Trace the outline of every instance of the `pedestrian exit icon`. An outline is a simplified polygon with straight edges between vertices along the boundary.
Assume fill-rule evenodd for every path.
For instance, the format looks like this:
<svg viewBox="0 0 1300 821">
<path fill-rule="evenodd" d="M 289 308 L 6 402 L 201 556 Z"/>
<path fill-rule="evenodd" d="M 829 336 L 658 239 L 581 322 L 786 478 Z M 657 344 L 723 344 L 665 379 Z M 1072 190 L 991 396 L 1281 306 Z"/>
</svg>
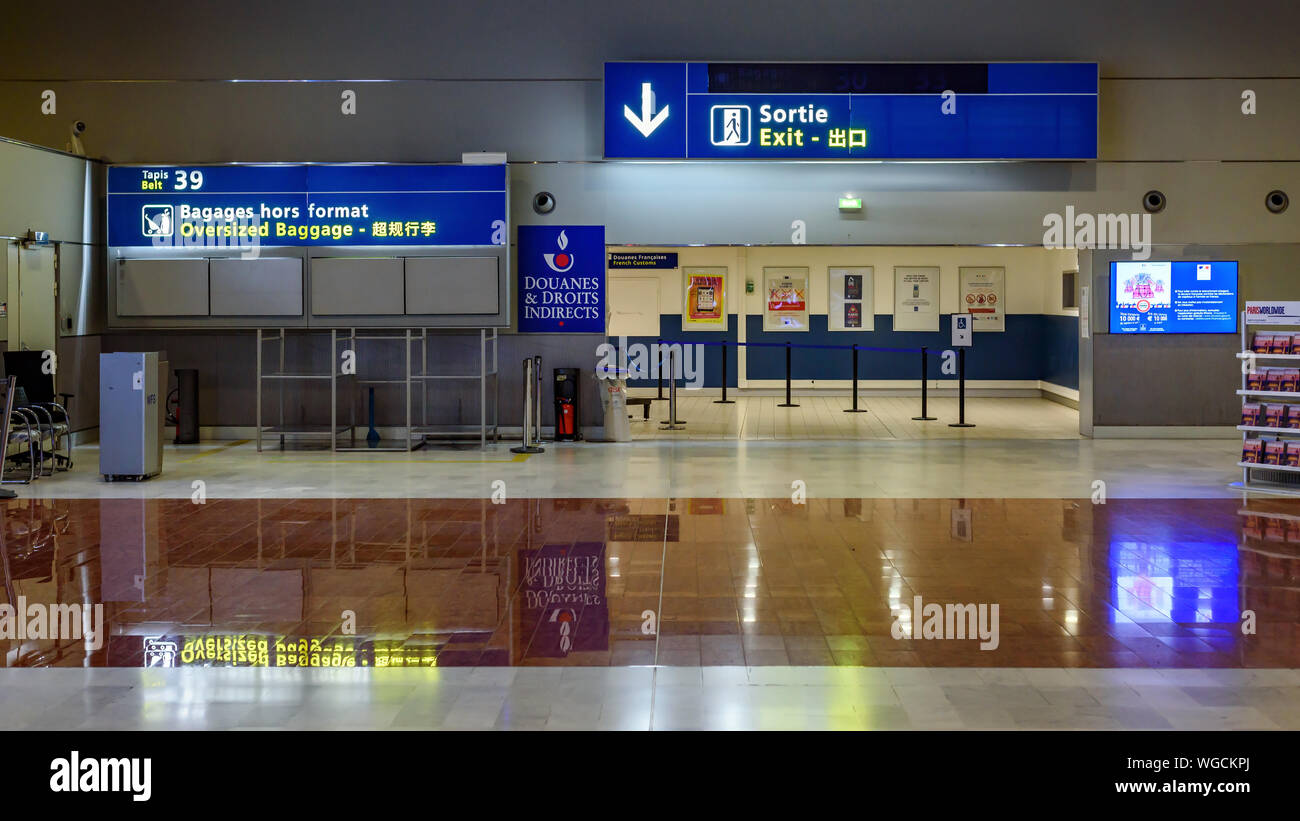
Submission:
<svg viewBox="0 0 1300 821">
<path fill-rule="evenodd" d="M 751 140 L 751 108 L 747 105 L 716 105 L 711 107 L 711 127 L 710 134 L 712 144 L 716 146 L 748 146 Z"/>
</svg>

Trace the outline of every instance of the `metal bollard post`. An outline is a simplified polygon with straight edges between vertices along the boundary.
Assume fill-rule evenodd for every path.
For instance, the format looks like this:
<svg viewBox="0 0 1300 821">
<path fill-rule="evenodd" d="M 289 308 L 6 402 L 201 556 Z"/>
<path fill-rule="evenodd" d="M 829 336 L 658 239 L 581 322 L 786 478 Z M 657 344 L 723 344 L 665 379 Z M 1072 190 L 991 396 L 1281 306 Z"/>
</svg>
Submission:
<svg viewBox="0 0 1300 821">
<path fill-rule="evenodd" d="M 733 404 L 735 400 L 728 400 L 727 395 L 728 372 L 727 363 L 727 341 L 722 341 L 721 346 L 722 357 L 721 366 L 721 376 L 722 388 L 721 399 L 713 401 L 716 404 Z"/>
<path fill-rule="evenodd" d="M 657 390 L 657 400 L 662 400 L 666 397 L 663 396 L 663 351 L 662 338 L 657 340 L 655 349 L 658 354 L 657 369 L 656 367 L 658 381 Z"/>
<path fill-rule="evenodd" d="M 787 408 L 800 407 L 797 403 L 792 403 L 791 392 L 791 343 L 785 343 L 786 349 L 785 357 L 786 361 L 785 397 L 786 401 L 776 406 Z"/>
<path fill-rule="evenodd" d="M 677 418 L 676 395 L 676 371 L 675 367 L 676 351 L 670 348 L 669 359 L 669 419 L 661 421 L 662 430 L 678 430 L 683 429 L 685 423 Z"/>
<path fill-rule="evenodd" d="M 534 443 L 540 446 L 544 444 L 542 434 L 542 419 L 545 393 L 543 379 L 542 357 L 537 354 L 534 358 L 534 369 L 536 390 L 534 396 L 534 420 L 533 431 Z"/>
<path fill-rule="evenodd" d="M 543 448 L 537 446 L 535 438 L 530 432 L 534 417 L 534 400 L 533 394 L 535 360 L 531 357 L 523 359 L 523 403 L 522 426 L 522 445 L 509 449 L 515 453 L 538 453 L 545 452 Z"/>
<path fill-rule="evenodd" d="M 928 347 L 923 346 L 921 349 L 921 416 L 913 417 L 912 420 L 923 421 L 932 421 L 936 418 L 928 415 L 928 387 L 927 383 L 928 367 Z"/>
<path fill-rule="evenodd" d="M 958 350 L 959 394 L 959 421 L 956 423 L 950 423 L 950 427 L 958 427 L 962 428 L 975 427 L 974 423 L 966 423 L 965 416 L 965 348 L 961 346 Z"/>
<path fill-rule="evenodd" d="M 862 413 L 868 410 L 858 408 L 858 367 L 859 361 L 858 352 L 858 348 L 855 343 L 852 347 L 852 407 L 844 412 Z"/>
</svg>

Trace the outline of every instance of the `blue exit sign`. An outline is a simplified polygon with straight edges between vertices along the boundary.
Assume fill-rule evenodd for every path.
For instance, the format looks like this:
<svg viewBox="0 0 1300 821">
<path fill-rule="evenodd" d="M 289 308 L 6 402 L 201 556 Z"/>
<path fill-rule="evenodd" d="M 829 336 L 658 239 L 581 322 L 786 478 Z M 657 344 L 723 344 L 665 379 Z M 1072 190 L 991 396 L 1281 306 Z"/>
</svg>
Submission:
<svg viewBox="0 0 1300 821">
<path fill-rule="evenodd" d="M 1097 63 L 857 63 L 823 64 L 794 63 L 617 62 L 605 64 L 605 157 L 613 158 L 676 159 L 945 159 L 1096 159 L 1097 154 L 1099 73 Z"/>
</svg>

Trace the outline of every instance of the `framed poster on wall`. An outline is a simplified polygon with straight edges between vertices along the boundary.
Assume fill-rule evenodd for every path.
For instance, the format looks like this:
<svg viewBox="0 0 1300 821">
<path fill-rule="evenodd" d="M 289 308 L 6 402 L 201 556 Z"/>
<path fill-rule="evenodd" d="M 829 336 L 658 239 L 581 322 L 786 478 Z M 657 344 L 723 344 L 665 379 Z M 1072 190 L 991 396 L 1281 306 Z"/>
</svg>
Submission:
<svg viewBox="0 0 1300 821">
<path fill-rule="evenodd" d="M 937 266 L 918 267 L 914 266 L 896 266 L 894 270 L 894 309 L 893 330 L 938 332 L 939 328 L 939 292 L 940 270 Z"/>
<path fill-rule="evenodd" d="M 764 291 L 764 331 L 808 331 L 809 299 L 809 269 L 805 267 L 765 267 L 763 271 Z"/>
<path fill-rule="evenodd" d="M 959 267 L 959 311 L 971 314 L 974 332 L 992 331 L 1001 332 L 1005 330 L 1005 267 Z"/>
<path fill-rule="evenodd" d="M 828 331 L 874 331 L 874 284 L 873 267 L 869 266 L 854 267 L 828 267 Z"/>
<path fill-rule="evenodd" d="M 683 297 L 682 331 L 727 331 L 726 277 L 727 267 L 695 267 L 684 269 L 682 278 L 684 290 Z"/>
</svg>

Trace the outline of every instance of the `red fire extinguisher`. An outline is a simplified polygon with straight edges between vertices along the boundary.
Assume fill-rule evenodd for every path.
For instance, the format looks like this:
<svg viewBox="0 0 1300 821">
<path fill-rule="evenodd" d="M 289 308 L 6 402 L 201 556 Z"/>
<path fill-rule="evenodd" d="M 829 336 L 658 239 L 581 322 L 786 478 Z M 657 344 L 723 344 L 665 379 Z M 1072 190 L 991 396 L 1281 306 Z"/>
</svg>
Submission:
<svg viewBox="0 0 1300 821">
<path fill-rule="evenodd" d="M 574 405 L 570 402 L 561 402 L 559 406 L 560 415 L 557 421 L 557 433 L 563 435 L 571 435 L 575 433 Z"/>
</svg>

